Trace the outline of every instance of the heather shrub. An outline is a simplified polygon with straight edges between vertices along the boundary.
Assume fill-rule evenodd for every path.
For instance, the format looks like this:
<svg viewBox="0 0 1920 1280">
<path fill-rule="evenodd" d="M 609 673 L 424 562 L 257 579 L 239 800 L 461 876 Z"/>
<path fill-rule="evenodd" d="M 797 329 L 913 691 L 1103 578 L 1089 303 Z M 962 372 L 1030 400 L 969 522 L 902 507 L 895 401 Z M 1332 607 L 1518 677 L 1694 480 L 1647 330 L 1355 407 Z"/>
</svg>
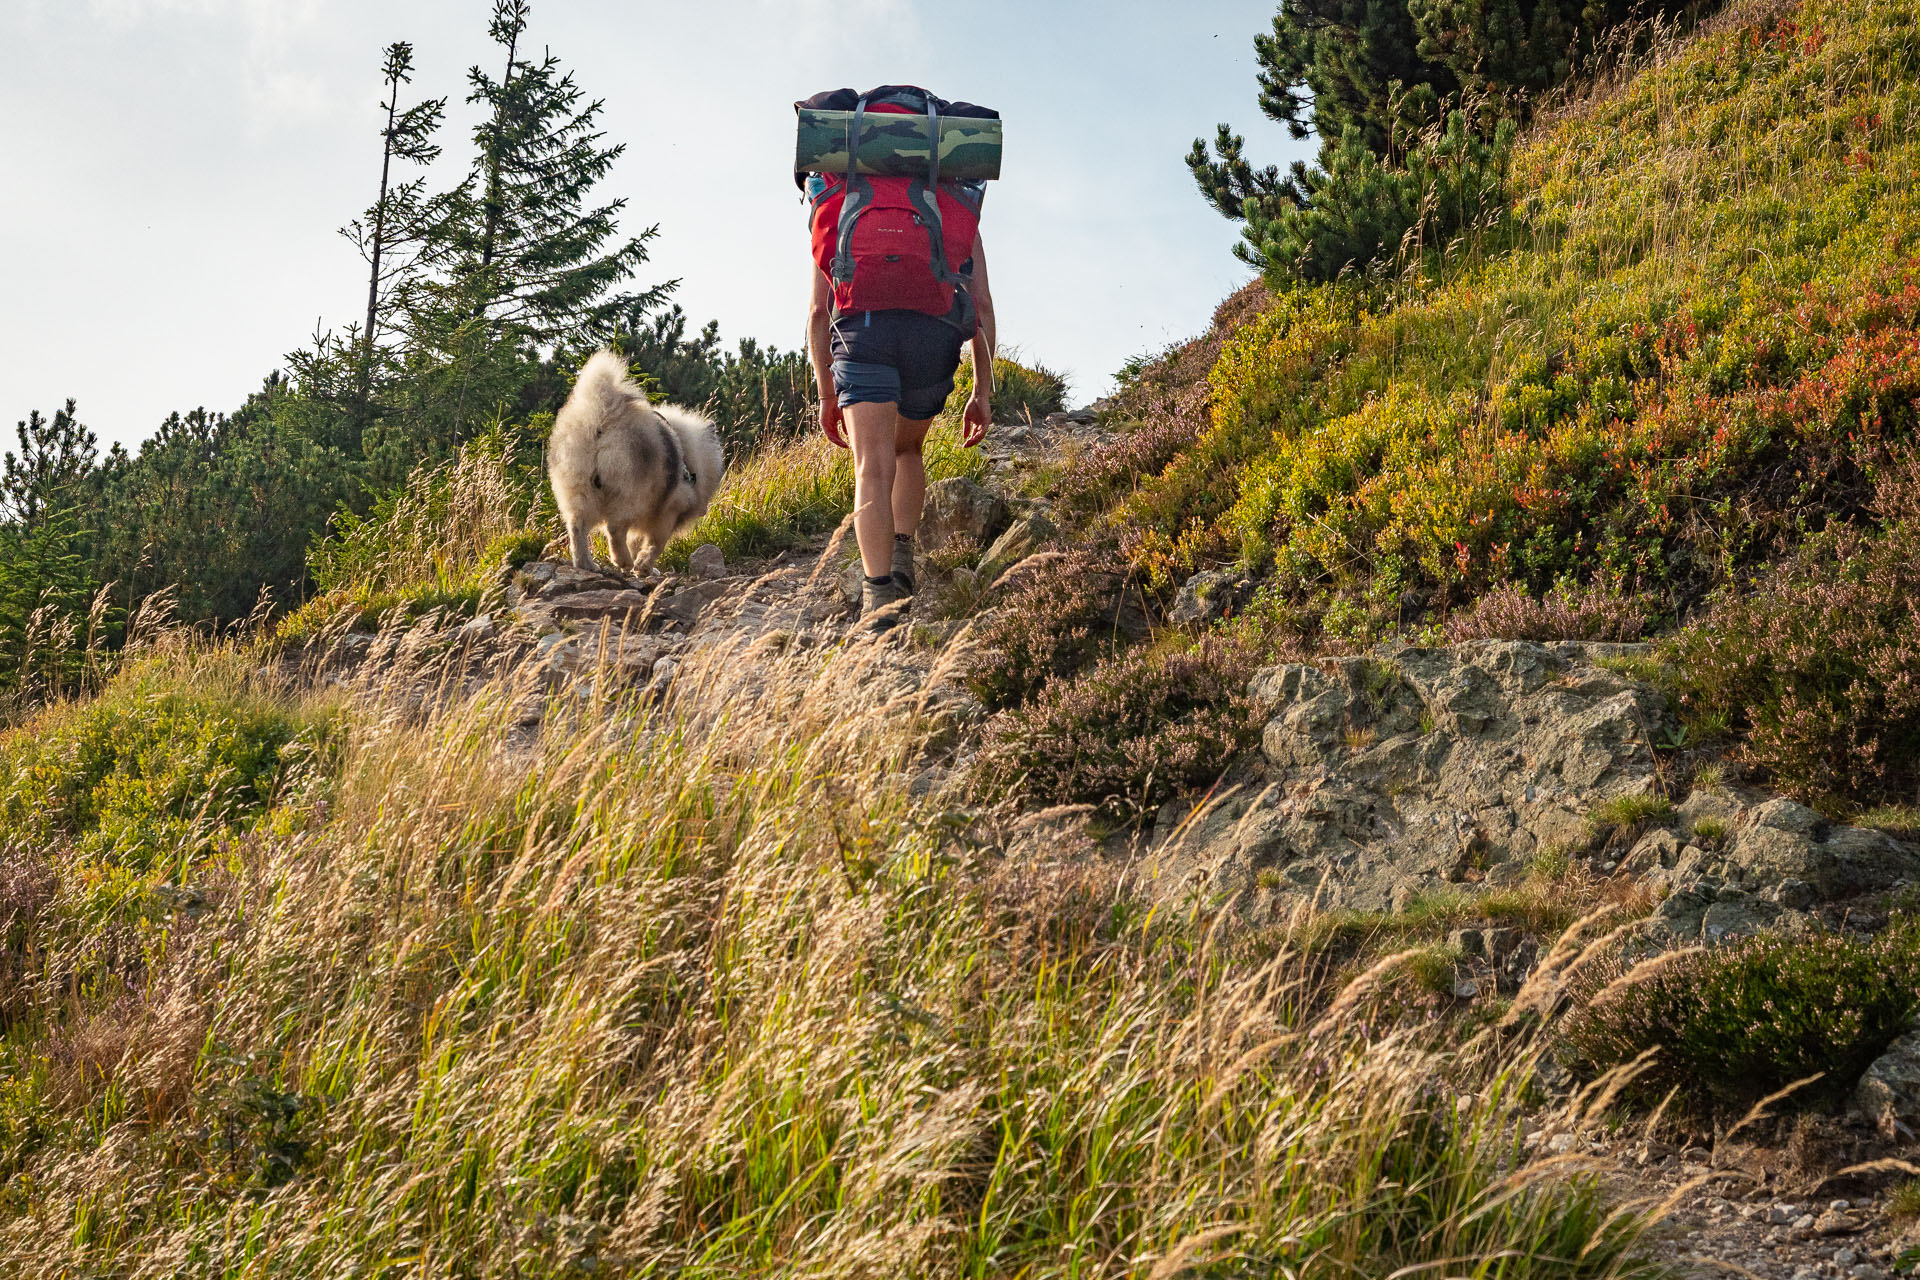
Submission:
<svg viewBox="0 0 1920 1280">
<path fill-rule="evenodd" d="M 33 853 L 15 847 L 0 851 L 0 1029 L 20 1016 L 28 1002 L 24 980 L 35 954 L 43 949 L 37 936 L 42 919 L 54 901 L 59 888 L 59 876 L 47 861 Z"/>
<path fill-rule="evenodd" d="M 1016 589 L 1000 591 L 999 607 L 980 629 L 968 659 L 968 684 L 989 708 L 997 710 L 1026 703 L 1051 679 L 1069 676 L 1122 647 L 1125 639 L 1120 626 L 1125 597 L 1125 573 L 1091 552 L 1074 551 L 1022 574 Z"/>
<path fill-rule="evenodd" d="M 1518 584 L 1499 587 L 1478 598 L 1471 607 L 1448 618 L 1445 628 L 1449 642 L 1485 639 L 1508 639 L 1538 641 L 1635 641 L 1647 632 L 1648 612 L 1642 599 L 1624 596 L 1598 583 L 1583 587 L 1557 587 L 1538 599 Z"/>
<path fill-rule="evenodd" d="M 1778 787 L 1800 797 L 1844 809 L 1912 796 L 1920 782 L 1920 461 L 1908 460 L 1884 473 L 1872 505 L 1879 529 L 1839 528 L 1810 543 L 1778 570 L 1757 579 L 1750 591 L 1724 593 L 1704 619 L 1682 632 L 1672 647 L 1684 679 L 1683 711 L 1690 720 L 1714 719 L 1744 731 L 1743 758 L 1766 769 Z"/>
<path fill-rule="evenodd" d="M 1028 705 L 1003 713 L 989 728 L 976 765 L 976 779 L 991 791 L 1019 787 L 1027 798 L 1042 803 L 1089 803 L 1116 819 L 1143 814 L 1182 791 L 1212 784 L 1235 757 L 1255 744 L 1259 732 L 1244 693 L 1248 657 L 1241 649 L 1218 637 L 1208 637 L 1187 648 L 1146 648 L 1119 654 L 1077 677 L 1050 681 Z"/>
<path fill-rule="evenodd" d="M 1675 1087 L 1687 1105 L 1702 1113 L 1720 1107 L 1739 1109 L 1795 1081 L 1818 1074 L 1823 1078 L 1795 1096 L 1803 1104 L 1844 1098 L 1868 1065 L 1909 1026 L 1920 1004 L 1920 928 L 1903 921 L 1870 941 L 1832 932 L 1794 938 L 1770 934 L 1709 951 L 1654 960 L 1636 973 L 1595 972 L 1564 1025 L 1565 1042 L 1577 1067 L 1590 1077 L 1632 1061 L 1646 1049 L 1659 1048 L 1650 1070 L 1636 1081 L 1632 1092 L 1642 1100 L 1656 1100 Z"/>
<path fill-rule="evenodd" d="M 1055 495 L 1062 512 L 1075 520 L 1086 520 L 1131 491 L 1140 480 L 1157 475 L 1194 443 L 1206 424 L 1203 392 L 1189 392 L 1187 404 L 1178 409 L 1159 412 L 1116 439 L 1087 450 L 1063 473 Z"/>
</svg>

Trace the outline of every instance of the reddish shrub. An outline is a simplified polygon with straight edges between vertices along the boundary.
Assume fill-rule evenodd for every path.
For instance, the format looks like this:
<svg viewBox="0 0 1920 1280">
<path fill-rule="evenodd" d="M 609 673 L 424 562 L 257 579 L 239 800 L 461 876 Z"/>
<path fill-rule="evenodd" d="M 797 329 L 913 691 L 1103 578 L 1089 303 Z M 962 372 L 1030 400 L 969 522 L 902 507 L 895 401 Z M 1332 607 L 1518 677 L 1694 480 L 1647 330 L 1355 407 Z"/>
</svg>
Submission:
<svg viewBox="0 0 1920 1280">
<path fill-rule="evenodd" d="M 1219 637 L 1208 637 L 1188 650 L 1137 650 L 1112 658 L 1077 678 L 1050 681 L 1031 705 L 1002 714 L 990 726 L 976 765 L 978 782 L 995 791 L 1020 785 L 1031 799 L 1044 803 L 1090 803 L 1116 818 L 1145 813 L 1181 791 L 1212 784 L 1235 758 L 1255 743 L 1259 731 L 1243 691 L 1249 663 L 1243 649 Z"/>
<path fill-rule="evenodd" d="M 1910 458 L 1883 474 L 1872 507 L 1879 529 L 1836 528 L 1808 544 L 1781 569 L 1758 578 L 1753 591 L 1723 595 L 1703 620 L 1680 634 L 1673 647 L 1687 686 L 1683 706 L 1692 718 L 1716 717 L 1745 732 L 1744 758 L 1768 771 L 1784 791 L 1844 808 L 1890 799 L 1909 800 L 1920 785 L 1920 462 Z"/>
<path fill-rule="evenodd" d="M 1000 590 L 1005 600 L 979 633 L 979 642 L 969 659 L 968 682 L 988 708 L 999 709 L 1026 703 L 1049 679 L 1073 675 L 1100 658 L 1111 655 L 1124 645 L 1123 623 L 1132 620 L 1126 607 L 1126 572 L 1085 551 L 1073 551 L 1020 575 L 1016 588 Z"/>
<path fill-rule="evenodd" d="M 1451 616 L 1446 623 L 1447 637 L 1453 642 L 1482 639 L 1632 641 L 1644 636 L 1649 622 L 1643 600 L 1624 596 L 1597 584 L 1591 586 L 1552 590 L 1540 599 L 1515 584 L 1499 587 L 1478 598 L 1469 610 Z"/>
</svg>

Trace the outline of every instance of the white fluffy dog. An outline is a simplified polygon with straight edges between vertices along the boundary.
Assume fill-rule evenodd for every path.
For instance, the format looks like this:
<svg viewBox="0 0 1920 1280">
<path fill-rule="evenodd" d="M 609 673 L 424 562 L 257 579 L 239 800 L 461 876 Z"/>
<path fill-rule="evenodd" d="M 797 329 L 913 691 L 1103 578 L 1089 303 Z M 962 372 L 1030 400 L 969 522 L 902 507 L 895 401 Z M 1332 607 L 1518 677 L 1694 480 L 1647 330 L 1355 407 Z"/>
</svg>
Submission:
<svg viewBox="0 0 1920 1280">
<path fill-rule="evenodd" d="M 573 565 L 592 570 L 591 533 L 604 530 L 614 562 L 624 571 L 645 573 L 670 538 L 705 513 L 719 485 L 724 467 L 723 449 L 712 421 L 680 406 L 650 404 L 643 390 L 628 377 L 625 361 L 604 348 L 588 359 L 555 422 L 548 448 L 548 472 L 558 507 L 567 527 Z"/>
</svg>

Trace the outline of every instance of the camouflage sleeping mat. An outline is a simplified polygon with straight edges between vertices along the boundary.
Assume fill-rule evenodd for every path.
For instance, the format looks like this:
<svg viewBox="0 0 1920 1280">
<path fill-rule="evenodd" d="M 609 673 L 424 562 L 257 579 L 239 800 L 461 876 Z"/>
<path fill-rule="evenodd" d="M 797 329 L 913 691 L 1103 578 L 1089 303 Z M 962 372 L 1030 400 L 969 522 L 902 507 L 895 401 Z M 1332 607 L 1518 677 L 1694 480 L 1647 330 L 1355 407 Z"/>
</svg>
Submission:
<svg viewBox="0 0 1920 1280">
<path fill-rule="evenodd" d="M 927 176 L 929 165 L 929 121 L 925 115 L 868 113 L 862 118 L 855 171 L 868 176 L 899 177 Z M 956 180 L 991 180 L 1000 177 L 1002 128 L 1000 119 L 971 116 L 943 116 L 940 120 L 940 178 Z M 846 173 L 854 112 L 799 107 L 795 172 Z"/>
</svg>

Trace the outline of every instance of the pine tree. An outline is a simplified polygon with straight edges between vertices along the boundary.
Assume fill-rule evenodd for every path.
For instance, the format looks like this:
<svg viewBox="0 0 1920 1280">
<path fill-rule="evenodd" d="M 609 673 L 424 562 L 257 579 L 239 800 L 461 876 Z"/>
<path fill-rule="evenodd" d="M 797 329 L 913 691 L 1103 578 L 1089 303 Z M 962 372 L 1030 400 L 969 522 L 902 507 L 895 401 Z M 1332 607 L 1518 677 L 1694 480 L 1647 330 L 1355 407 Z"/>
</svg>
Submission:
<svg viewBox="0 0 1920 1280">
<path fill-rule="evenodd" d="M 97 437 L 76 419 L 76 401 L 70 398 L 49 422 L 35 409 L 16 429 L 21 453 L 6 452 L 0 483 L 0 511 L 9 521 L 29 529 L 56 512 L 73 507 L 86 499 L 80 489 L 95 470 L 98 456 Z"/>
<path fill-rule="evenodd" d="M 622 241 L 615 237 L 624 199 L 592 206 L 592 192 L 624 150 L 622 145 L 603 146 L 597 123 L 605 102 L 588 100 L 550 51 L 536 61 L 522 56 L 521 45 L 530 14 L 529 0 L 496 0 L 488 32 L 505 56 L 498 79 L 477 65 L 469 71 L 470 101 L 486 111 L 475 131 L 476 160 L 465 182 L 438 203 L 435 236 L 445 283 L 438 299 L 438 319 L 443 328 L 471 318 L 482 321 L 489 337 L 514 337 L 541 347 L 582 347 L 636 326 L 668 295 L 672 283 L 637 292 L 621 290 L 644 263 L 657 226 Z"/>
<path fill-rule="evenodd" d="M 1304 211 L 1316 206 L 1320 244 L 1337 222 L 1351 220 L 1353 236 L 1334 237 L 1350 247 L 1404 219 L 1388 210 L 1397 199 L 1380 184 L 1405 186 L 1389 174 L 1406 171 L 1413 151 L 1450 131 L 1452 114 L 1463 111 L 1481 142 L 1490 141 L 1503 123 L 1523 123 L 1539 96 L 1567 82 L 1604 33 L 1633 18 L 1676 16 L 1688 23 L 1717 5 L 1720 0 L 1281 0 L 1269 31 L 1255 37 L 1260 109 L 1297 139 L 1317 136 L 1321 144 L 1316 168 L 1296 163 L 1284 178 L 1276 167 L 1257 168 L 1246 158 L 1244 138 L 1222 123 L 1212 146 L 1197 138 L 1186 160 L 1205 199 L 1230 220 L 1275 224 L 1286 205 Z M 1254 231 L 1239 255 L 1285 274 L 1266 250 L 1278 242 L 1266 231 Z M 1341 192 L 1364 191 L 1386 199 L 1386 207 L 1336 209 Z M 1321 261 L 1318 250 L 1301 260 Z M 1353 147 L 1371 157 L 1364 164 Z"/>
</svg>

